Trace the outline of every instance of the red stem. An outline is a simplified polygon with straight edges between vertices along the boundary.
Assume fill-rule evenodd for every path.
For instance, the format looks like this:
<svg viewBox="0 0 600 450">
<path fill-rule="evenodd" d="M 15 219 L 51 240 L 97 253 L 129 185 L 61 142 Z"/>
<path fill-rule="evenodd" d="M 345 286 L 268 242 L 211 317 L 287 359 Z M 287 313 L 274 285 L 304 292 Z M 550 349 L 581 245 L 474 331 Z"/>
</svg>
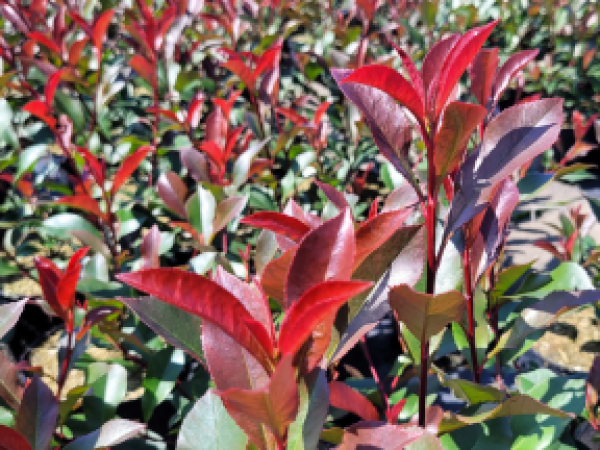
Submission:
<svg viewBox="0 0 600 450">
<path fill-rule="evenodd" d="M 366 359 L 369 365 L 372 377 L 376 384 L 382 399 L 383 404 L 386 415 L 389 410 L 389 401 L 386 393 L 385 388 L 377 373 L 375 368 L 369 351 L 364 334 L 361 338 L 361 346 Z"/>
<path fill-rule="evenodd" d="M 65 358 L 62 365 L 60 376 L 58 382 L 58 386 L 56 398 L 59 402 L 62 390 L 66 381 L 66 378 L 68 374 L 68 369 L 70 361 L 72 357 L 73 351 L 73 312 L 69 310 L 68 315 L 67 329 L 68 337 L 67 350 L 66 348 Z"/>
<path fill-rule="evenodd" d="M 427 149 L 428 171 L 426 217 L 427 260 L 426 289 L 426 293 L 432 295 L 435 293 L 435 280 L 437 268 L 435 242 L 436 211 L 437 207 L 437 195 L 435 183 L 435 176 L 433 156 L 434 156 L 434 146 L 433 142 L 425 137 L 425 142 Z M 418 422 L 420 427 L 425 427 L 426 418 L 425 417 L 427 386 L 429 342 L 421 342 L 419 393 L 419 409 Z"/>
<path fill-rule="evenodd" d="M 471 355 L 473 379 L 476 383 L 480 383 L 480 370 L 477 361 L 477 355 L 475 337 L 474 307 L 473 302 L 473 297 L 471 279 L 471 268 L 470 253 L 468 247 L 466 246 L 462 254 L 464 276 L 465 290 L 465 294 L 467 302 L 467 316 L 468 326 L 467 337 Z"/>
</svg>

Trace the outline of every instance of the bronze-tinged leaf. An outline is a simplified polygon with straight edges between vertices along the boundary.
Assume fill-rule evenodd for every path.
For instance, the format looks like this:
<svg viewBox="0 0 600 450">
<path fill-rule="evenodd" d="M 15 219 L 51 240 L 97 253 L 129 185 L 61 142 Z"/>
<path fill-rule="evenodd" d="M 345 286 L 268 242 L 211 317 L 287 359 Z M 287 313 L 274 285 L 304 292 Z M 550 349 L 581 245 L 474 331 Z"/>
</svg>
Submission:
<svg viewBox="0 0 600 450">
<path fill-rule="evenodd" d="M 446 108 L 443 115 L 441 128 L 437 131 L 434 140 L 435 151 L 434 154 L 434 164 L 436 179 L 436 188 L 439 188 L 445 177 L 455 169 L 456 169 L 464 157 L 469 140 L 473 132 L 486 116 L 487 110 L 482 106 L 458 102 L 452 102 Z"/>
<path fill-rule="evenodd" d="M 458 322 L 462 319 L 466 303 L 463 294 L 457 291 L 452 291 L 436 295 L 426 294 L 414 291 L 409 285 L 400 285 L 390 289 L 389 299 L 391 307 L 396 311 L 399 320 L 423 343 L 442 330 L 449 324 L 453 322 Z"/>
<path fill-rule="evenodd" d="M 342 210 L 350 206 L 342 192 L 339 191 L 332 186 L 328 184 L 315 180 L 315 183 L 323 193 L 328 200 L 341 211 Z"/>
<path fill-rule="evenodd" d="M 248 433 L 249 422 L 253 429 L 253 424 L 257 420 L 266 425 L 273 434 L 279 444 L 283 446 L 288 425 L 295 419 L 298 409 L 300 400 L 297 386 L 295 369 L 292 364 L 293 357 L 282 358 L 277 366 L 268 385 L 262 389 L 253 391 L 234 388 L 219 393 L 224 405 L 232 417 L 241 428 Z M 254 442 L 257 446 L 261 443 Z"/>
<path fill-rule="evenodd" d="M 261 286 L 269 297 L 275 300 L 283 307 L 285 307 L 285 285 L 291 265 L 296 253 L 297 248 L 291 248 L 283 253 L 280 257 L 272 260 L 264 266 L 260 279 Z"/>
<path fill-rule="evenodd" d="M 350 210 L 346 209 L 332 219 L 315 228 L 305 235 L 297 248 L 290 267 L 285 288 L 285 308 L 289 308 L 305 294 L 309 289 L 323 281 L 330 280 L 349 280 L 352 274 L 356 250 L 354 231 L 354 224 Z"/>
<path fill-rule="evenodd" d="M 499 62 L 498 54 L 499 48 L 492 48 L 490 49 L 481 49 L 474 58 L 469 70 L 469 74 L 471 81 L 470 91 L 481 106 L 487 107 L 488 100 L 492 94 L 492 89 Z"/>
<path fill-rule="evenodd" d="M 383 212 L 368 220 L 362 223 L 355 233 L 356 247 L 356 256 L 354 262 L 354 271 L 356 271 L 369 255 L 387 242 L 396 231 L 404 225 L 404 223 L 412 213 L 412 209 L 403 209 L 387 212 Z"/>
</svg>

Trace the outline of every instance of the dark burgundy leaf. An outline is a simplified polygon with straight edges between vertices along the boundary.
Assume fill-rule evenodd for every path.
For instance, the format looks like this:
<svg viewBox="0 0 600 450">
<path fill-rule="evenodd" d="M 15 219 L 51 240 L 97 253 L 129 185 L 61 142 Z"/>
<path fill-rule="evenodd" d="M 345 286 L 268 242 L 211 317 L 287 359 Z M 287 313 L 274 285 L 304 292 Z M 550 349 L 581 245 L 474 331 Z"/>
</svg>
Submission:
<svg viewBox="0 0 600 450">
<path fill-rule="evenodd" d="M 353 102 L 364 116 L 373 138 L 380 151 L 411 184 L 417 192 L 420 192 L 419 184 L 414 175 L 408 157 L 408 153 L 412 140 L 410 123 L 403 111 L 402 107 L 391 97 L 378 89 L 354 83 L 343 83 L 344 79 L 350 75 L 353 71 L 342 69 L 331 69 L 331 74 L 346 97 Z"/>
<path fill-rule="evenodd" d="M 15 430 L 25 437 L 33 450 L 45 450 L 49 448 L 52 441 L 53 434 L 56 427 L 58 416 L 58 403 L 52 392 L 37 375 L 34 375 L 24 392 L 22 402 L 15 419 Z"/>
<path fill-rule="evenodd" d="M 312 287 L 323 281 L 330 280 L 346 280 L 351 278 L 356 250 L 354 234 L 354 225 L 350 210 L 346 209 L 337 216 L 314 229 L 305 235 L 298 247 L 289 270 L 285 288 L 285 301 L 286 309 L 291 307 L 297 301 Z"/>
</svg>

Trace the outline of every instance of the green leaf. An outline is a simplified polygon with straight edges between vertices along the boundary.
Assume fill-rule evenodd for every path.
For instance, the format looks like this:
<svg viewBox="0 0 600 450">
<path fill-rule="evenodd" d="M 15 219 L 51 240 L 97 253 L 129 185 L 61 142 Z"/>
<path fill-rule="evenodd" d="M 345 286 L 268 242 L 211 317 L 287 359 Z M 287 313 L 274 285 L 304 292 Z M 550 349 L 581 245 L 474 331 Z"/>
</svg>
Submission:
<svg viewBox="0 0 600 450">
<path fill-rule="evenodd" d="M 118 298 L 124 303 L 132 309 L 145 324 L 162 337 L 170 344 L 178 348 L 183 350 L 199 361 L 203 360 L 203 354 L 201 338 L 201 333 L 202 319 L 194 315 L 189 314 L 181 309 L 160 300 L 154 297 L 144 297 L 140 298 Z"/>
<path fill-rule="evenodd" d="M 465 401 L 472 405 L 489 402 L 498 403 L 504 401 L 507 396 L 506 392 L 500 390 L 490 386 L 485 386 L 463 379 L 453 379 L 447 378 L 443 372 L 437 370 L 438 376 L 442 385 L 452 389 L 456 397 Z"/>
<path fill-rule="evenodd" d="M 59 418 L 58 425 L 62 425 L 68 417 L 74 407 L 79 400 L 89 391 L 90 387 L 89 385 L 84 385 L 73 388 L 68 392 L 65 400 L 63 400 L 59 406 Z"/>
<path fill-rule="evenodd" d="M 20 153 L 18 157 L 17 168 L 17 172 L 15 175 L 14 180 L 15 184 L 22 176 L 24 174 L 32 170 L 32 169 L 35 164 L 40 158 L 46 154 L 48 148 L 46 144 L 36 144 L 26 148 Z"/>
<path fill-rule="evenodd" d="M 145 429 L 145 425 L 135 422 L 123 419 L 113 419 L 104 424 L 101 428 L 84 436 L 78 438 L 63 448 L 63 450 L 87 450 L 102 449 L 117 445 L 126 441 L 139 434 Z"/>
<path fill-rule="evenodd" d="M 19 274 L 20 272 L 19 268 L 15 265 L 14 265 L 9 262 L 2 260 L 0 260 L 0 276 L 7 276 Z"/>
<path fill-rule="evenodd" d="M 84 130 L 86 125 L 86 112 L 82 104 L 78 99 L 74 98 L 59 90 L 55 91 L 54 104 L 57 111 L 60 113 L 66 114 L 73 123 L 73 130 L 75 134 Z"/>
<path fill-rule="evenodd" d="M 177 442 L 176 450 L 197 450 L 201 438 L 202 447 L 207 449 L 224 450 L 245 449 L 248 441 L 247 437 L 228 414 L 219 397 L 211 388 L 194 406 L 183 421 Z"/>
<path fill-rule="evenodd" d="M 185 355 L 182 350 L 166 347 L 155 354 L 149 364 L 147 374 L 143 381 L 143 386 L 145 390 L 142 399 L 142 406 L 144 421 L 148 422 L 152 416 L 154 410 L 170 393 L 174 387 L 178 377 L 182 370 L 185 363 Z"/>
<path fill-rule="evenodd" d="M 518 187 L 520 201 L 525 201 L 532 198 L 548 185 L 554 179 L 555 173 L 528 173 L 525 177 L 521 178 L 517 184 L 517 189 Z"/>
<path fill-rule="evenodd" d="M 249 170 L 253 160 L 268 142 L 271 138 L 267 138 L 262 141 L 253 143 L 243 154 L 238 157 L 233 166 L 232 179 L 232 184 L 226 188 L 230 194 L 241 186 L 247 179 Z"/>
<path fill-rule="evenodd" d="M 189 223 L 198 231 L 200 235 L 204 236 L 205 241 L 209 240 L 213 233 L 213 226 L 216 208 L 216 202 L 212 193 L 201 185 L 198 185 L 196 192 L 186 203 L 186 207 L 189 219 Z"/>
<path fill-rule="evenodd" d="M 49 234 L 58 238 L 67 240 L 71 237 L 70 232 L 77 230 L 89 233 L 100 239 L 102 239 L 100 232 L 89 222 L 76 214 L 70 213 L 62 213 L 51 217 L 42 222 L 43 229 Z"/>
<path fill-rule="evenodd" d="M 120 364 L 108 364 L 101 362 L 89 364 L 86 373 L 86 384 L 90 384 L 91 394 L 85 397 L 83 402 L 83 406 L 86 416 L 86 427 L 90 430 L 95 430 L 114 417 L 117 407 L 127 393 L 127 372 Z"/>
<path fill-rule="evenodd" d="M 304 378 L 300 380 L 299 386 L 300 404 L 298 414 L 294 422 L 289 425 L 288 432 L 287 450 L 311 450 L 317 448 L 320 435 L 327 417 L 327 413 L 329 408 L 329 393 L 325 371 L 318 369 L 314 377 L 314 372 L 307 378 L 313 378 L 308 380 Z"/>
</svg>

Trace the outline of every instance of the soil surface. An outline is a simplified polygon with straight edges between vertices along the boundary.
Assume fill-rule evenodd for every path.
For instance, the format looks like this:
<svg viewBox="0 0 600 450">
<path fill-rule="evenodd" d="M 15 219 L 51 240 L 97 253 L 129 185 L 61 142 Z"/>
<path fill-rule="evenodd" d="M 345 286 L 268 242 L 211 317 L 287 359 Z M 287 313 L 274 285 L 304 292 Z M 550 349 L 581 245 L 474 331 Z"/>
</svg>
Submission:
<svg viewBox="0 0 600 450">
<path fill-rule="evenodd" d="M 550 225 L 560 226 L 560 213 L 568 214 L 568 209 L 581 205 L 581 213 L 594 216 L 588 203 L 580 189 L 576 186 L 559 182 L 553 182 L 534 198 L 519 205 L 518 210 L 529 213 L 530 218 L 519 222 L 512 222 L 506 251 L 508 264 L 525 264 L 534 260 L 533 269 L 544 271 L 552 270 L 559 264 L 558 260 L 548 252 L 534 246 L 533 242 L 539 239 L 547 240 L 555 244 L 559 242 L 559 232 Z M 541 339 L 534 344 L 533 348 L 541 357 L 562 368 L 574 371 L 588 372 L 594 358 L 600 351 L 600 325 L 592 307 L 580 311 L 564 315 L 549 329 Z M 588 233 L 600 244 L 600 224 L 594 221 Z"/>
</svg>

